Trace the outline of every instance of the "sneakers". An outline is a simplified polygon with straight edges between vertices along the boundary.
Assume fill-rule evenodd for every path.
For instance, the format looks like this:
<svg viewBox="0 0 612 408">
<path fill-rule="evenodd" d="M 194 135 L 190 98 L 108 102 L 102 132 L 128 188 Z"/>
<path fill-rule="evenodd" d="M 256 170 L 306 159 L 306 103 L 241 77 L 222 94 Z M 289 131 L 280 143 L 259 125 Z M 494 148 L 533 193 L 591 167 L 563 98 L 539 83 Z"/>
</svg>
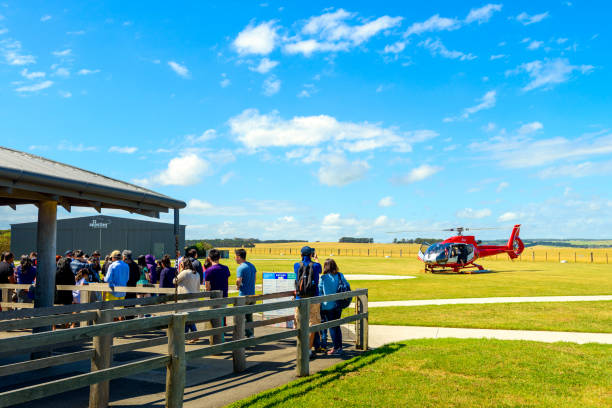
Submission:
<svg viewBox="0 0 612 408">
<path fill-rule="evenodd" d="M 309 354 L 309 359 L 312 360 L 316 359 L 316 355 L 315 351 L 311 350 Z"/>
<path fill-rule="evenodd" d="M 319 347 L 315 349 L 316 353 L 325 354 L 326 354 L 328 350 L 327 349 L 326 347 Z"/>
<path fill-rule="evenodd" d="M 328 354 L 326 355 L 334 356 L 338 356 L 343 354 L 343 349 L 332 349 L 326 353 Z"/>
</svg>

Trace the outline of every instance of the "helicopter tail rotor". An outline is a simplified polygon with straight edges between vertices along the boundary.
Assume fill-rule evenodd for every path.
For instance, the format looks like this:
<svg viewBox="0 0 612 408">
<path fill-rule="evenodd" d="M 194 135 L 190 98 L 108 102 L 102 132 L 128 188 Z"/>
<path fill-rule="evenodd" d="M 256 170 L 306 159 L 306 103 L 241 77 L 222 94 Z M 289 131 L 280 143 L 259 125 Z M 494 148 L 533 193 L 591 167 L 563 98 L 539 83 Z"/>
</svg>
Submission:
<svg viewBox="0 0 612 408">
<path fill-rule="evenodd" d="M 519 236 L 520 230 L 520 224 L 514 225 L 514 227 L 507 245 L 508 254 L 512 260 L 520 256 L 524 249 L 524 245 L 522 241 Z"/>
</svg>

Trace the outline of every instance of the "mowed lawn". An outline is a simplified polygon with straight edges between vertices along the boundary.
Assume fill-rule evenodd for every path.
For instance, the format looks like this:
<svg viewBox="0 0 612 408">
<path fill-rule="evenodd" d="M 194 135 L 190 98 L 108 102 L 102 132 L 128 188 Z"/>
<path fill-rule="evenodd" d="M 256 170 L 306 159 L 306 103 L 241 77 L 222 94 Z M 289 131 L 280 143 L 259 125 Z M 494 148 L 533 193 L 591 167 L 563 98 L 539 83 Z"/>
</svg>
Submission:
<svg viewBox="0 0 612 408">
<path fill-rule="evenodd" d="M 551 344 L 521 341 L 504 341 L 480 339 L 427 339 L 402 342 L 375 349 L 353 359 L 313 375 L 235 403 L 230 407 L 344 407 L 522 407 L 527 406 L 550 407 L 612 407 L 612 346 L 595 344 L 579 345 L 564 343 Z"/>
<path fill-rule="evenodd" d="M 421 306 L 369 308 L 369 323 L 377 325 L 400 325 L 438 327 L 448 327 L 525 330 L 566 331 L 612 333 L 612 301 L 599 301 L 595 302 L 567 302 L 515 303 Z M 352 310 L 346 310 L 344 314 L 353 314 Z"/>
<path fill-rule="evenodd" d="M 612 294 L 612 265 L 598 264 L 563 264 L 551 262 L 535 262 L 483 259 L 482 264 L 494 273 L 465 275 L 461 274 L 425 274 L 421 262 L 413 258 L 335 257 L 342 273 L 350 274 L 412 275 L 417 279 L 380 281 L 351 281 L 352 288 L 369 288 L 369 301 L 454 298 L 514 296 L 579 295 L 601 295 Z M 261 283 L 261 271 L 288 272 L 293 270 L 293 263 L 298 260 L 293 257 L 272 255 L 268 256 L 253 255 L 250 260 L 258 269 L 257 283 Z M 236 265 L 232 258 L 221 261 L 231 268 L 230 286 L 234 284 Z M 325 262 L 323 256 L 320 261 Z"/>
</svg>

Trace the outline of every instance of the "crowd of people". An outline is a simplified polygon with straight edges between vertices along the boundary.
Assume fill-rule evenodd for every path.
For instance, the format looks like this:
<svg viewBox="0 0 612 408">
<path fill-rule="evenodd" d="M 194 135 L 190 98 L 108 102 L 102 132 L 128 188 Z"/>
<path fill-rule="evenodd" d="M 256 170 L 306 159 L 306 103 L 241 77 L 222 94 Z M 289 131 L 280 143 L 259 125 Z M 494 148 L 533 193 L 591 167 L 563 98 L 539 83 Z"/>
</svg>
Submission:
<svg viewBox="0 0 612 408">
<path fill-rule="evenodd" d="M 220 263 L 221 251 L 212 248 L 202 265 L 195 249 L 189 249 L 173 263 L 168 253 L 158 260 L 152 254 L 140 255 L 134 261 L 132 251 L 127 250 L 114 250 L 101 261 L 101 254 L 95 250 L 90 256 L 81 250 L 70 250 L 56 257 L 55 285 L 83 285 L 106 282 L 112 291 L 103 293 L 106 301 L 145 296 L 121 291 L 121 287 L 153 286 L 158 284 L 160 288 L 176 288 L 177 293 L 199 293 L 203 282 L 206 291 L 221 290 L 223 298 L 228 296 L 230 271 L 228 267 Z M 333 259 L 327 259 L 322 267 L 313 248 L 306 246 L 301 249 L 301 260 L 293 265 L 296 278 L 296 299 L 337 293 L 343 287 L 351 288 Z M 33 302 L 37 269 L 37 254 L 22 255 L 16 268 L 14 256 L 11 252 L 3 252 L 0 261 L 0 283 L 13 283 L 31 285 L 29 289 L 19 289 L 11 296 L 13 302 Z M 246 249 L 235 249 L 235 260 L 238 265 L 236 275 L 236 288 L 241 296 L 255 295 L 256 267 L 247 261 Z M 318 353 L 337 355 L 342 353 L 342 333 L 339 326 L 329 329 L 333 348 L 327 350 L 327 330 L 310 334 L 310 358 L 314 359 Z M 342 306 L 338 301 L 310 303 L 309 324 L 313 325 L 341 318 Z M 55 304 L 67 305 L 84 301 L 81 290 L 55 290 Z M 90 291 L 88 301 L 102 300 L 98 292 Z M 197 332 L 196 324 L 187 322 L 185 332 Z M 253 328 L 246 328 L 245 337 L 253 337 Z M 253 322 L 253 314 L 246 314 L 246 322 Z M 296 323 L 299 316 L 296 309 Z M 196 342 L 198 338 L 189 341 Z"/>
</svg>

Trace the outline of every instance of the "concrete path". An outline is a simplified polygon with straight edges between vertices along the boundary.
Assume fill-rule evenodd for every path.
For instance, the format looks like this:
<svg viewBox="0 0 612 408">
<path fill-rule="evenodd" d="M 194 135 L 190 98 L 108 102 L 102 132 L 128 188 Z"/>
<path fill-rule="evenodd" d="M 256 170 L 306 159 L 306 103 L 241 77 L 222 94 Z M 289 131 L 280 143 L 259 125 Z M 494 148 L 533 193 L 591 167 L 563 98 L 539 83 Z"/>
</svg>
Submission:
<svg viewBox="0 0 612 408">
<path fill-rule="evenodd" d="M 513 303 L 536 302 L 564 302 L 587 301 L 608 301 L 612 300 L 612 295 L 599 295 L 595 296 L 549 296 L 527 297 L 499 297 L 477 298 L 436 299 L 416 300 L 394 301 L 389 301 L 369 302 L 369 308 L 376 307 L 405 306 L 439 305 L 456 304 L 476 304 L 499 303 Z"/>
<path fill-rule="evenodd" d="M 398 280 L 415 279 L 415 276 L 397 275 L 385 275 L 363 274 L 344 274 L 345 277 L 349 282 L 355 280 L 363 281 L 372 280 Z"/>
<path fill-rule="evenodd" d="M 591 333 L 569 332 L 514 330 L 477 329 L 409 326 L 395 326 L 369 325 L 369 345 L 374 348 L 389 343 L 406 340 L 428 338 L 487 338 L 505 340 L 525 340 L 545 342 L 557 342 L 561 341 L 579 343 L 577 344 L 592 343 L 612 344 L 612 333 Z"/>
</svg>

